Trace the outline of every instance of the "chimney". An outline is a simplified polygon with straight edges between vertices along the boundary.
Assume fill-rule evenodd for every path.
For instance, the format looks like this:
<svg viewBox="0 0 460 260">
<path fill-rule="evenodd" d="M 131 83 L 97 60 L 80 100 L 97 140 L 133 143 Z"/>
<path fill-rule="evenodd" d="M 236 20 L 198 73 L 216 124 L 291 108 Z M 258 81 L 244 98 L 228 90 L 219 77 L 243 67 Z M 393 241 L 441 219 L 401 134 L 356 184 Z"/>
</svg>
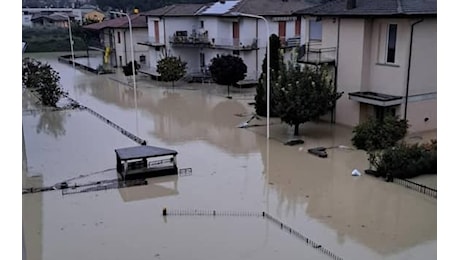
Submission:
<svg viewBox="0 0 460 260">
<path fill-rule="evenodd" d="M 355 8 L 356 8 L 356 0 L 347 0 L 346 7 L 347 11 L 348 10 Z"/>
</svg>

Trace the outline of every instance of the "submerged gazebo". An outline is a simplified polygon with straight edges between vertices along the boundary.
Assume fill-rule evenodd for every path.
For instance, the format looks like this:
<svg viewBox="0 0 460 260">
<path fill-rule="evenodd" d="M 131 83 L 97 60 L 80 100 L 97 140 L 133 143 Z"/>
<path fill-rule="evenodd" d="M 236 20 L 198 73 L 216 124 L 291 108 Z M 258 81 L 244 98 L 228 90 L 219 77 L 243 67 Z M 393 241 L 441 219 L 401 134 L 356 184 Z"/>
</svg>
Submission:
<svg viewBox="0 0 460 260">
<path fill-rule="evenodd" d="M 117 171 L 120 175 L 121 179 L 125 180 L 128 179 L 134 179 L 155 177 L 169 175 L 173 175 L 178 173 L 176 157 L 178 151 L 152 146 L 143 145 L 139 146 L 125 148 L 115 149 L 117 165 Z"/>
</svg>

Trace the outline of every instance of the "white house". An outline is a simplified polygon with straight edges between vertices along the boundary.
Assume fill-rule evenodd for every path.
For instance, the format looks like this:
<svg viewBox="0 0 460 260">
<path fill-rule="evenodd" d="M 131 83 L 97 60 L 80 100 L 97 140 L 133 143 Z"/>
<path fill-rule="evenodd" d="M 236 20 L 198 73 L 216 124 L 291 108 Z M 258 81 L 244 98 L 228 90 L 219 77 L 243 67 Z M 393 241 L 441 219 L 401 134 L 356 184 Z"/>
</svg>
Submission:
<svg viewBox="0 0 460 260">
<path fill-rule="evenodd" d="M 392 114 L 408 119 L 412 132 L 426 131 L 436 129 L 437 123 L 437 47 L 437 17 L 436 0 L 419 1 L 403 0 L 338 0 L 296 12 L 296 14 L 303 15 L 306 24 L 301 41 L 300 61 L 310 64 L 327 64 L 336 71 L 336 91 L 343 91 L 344 95 L 337 102 L 335 112 L 335 121 L 341 124 L 353 126 L 365 120 L 370 116 L 381 117 L 386 114 Z"/>
<path fill-rule="evenodd" d="M 316 5 L 318 1 L 290 0 L 235 0 L 233 1 L 220 1 L 208 4 L 182 4 L 172 5 L 146 12 L 149 33 L 147 39 L 139 44 L 150 45 L 150 62 L 151 70 L 155 72 L 157 62 L 167 55 L 177 56 L 188 63 L 187 71 L 190 74 L 206 72 L 206 68 L 210 64 L 210 60 L 220 54 L 231 54 L 240 56 L 248 68 L 246 79 L 256 80 L 262 72 L 262 63 L 266 52 L 267 40 L 266 23 L 261 19 L 248 16 L 245 14 L 263 16 L 268 21 L 269 35 L 274 34 L 279 36 L 287 58 L 293 58 L 293 50 L 300 44 L 301 22 L 300 16 L 293 16 L 294 11 Z"/>
<path fill-rule="evenodd" d="M 103 21 L 99 23 L 95 23 L 84 26 L 85 29 L 98 31 L 100 35 L 101 46 L 93 46 L 93 48 L 103 52 L 106 58 L 107 63 L 115 67 L 119 67 L 124 66 L 132 60 L 131 55 L 131 46 L 129 25 L 127 17 L 125 16 Z M 149 48 L 146 46 L 137 44 L 137 42 L 142 41 L 148 33 L 146 19 L 146 17 L 139 14 L 130 16 L 132 27 L 133 47 L 135 60 L 142 66 L 145 66 L 149 64 Z"/>
</svg>

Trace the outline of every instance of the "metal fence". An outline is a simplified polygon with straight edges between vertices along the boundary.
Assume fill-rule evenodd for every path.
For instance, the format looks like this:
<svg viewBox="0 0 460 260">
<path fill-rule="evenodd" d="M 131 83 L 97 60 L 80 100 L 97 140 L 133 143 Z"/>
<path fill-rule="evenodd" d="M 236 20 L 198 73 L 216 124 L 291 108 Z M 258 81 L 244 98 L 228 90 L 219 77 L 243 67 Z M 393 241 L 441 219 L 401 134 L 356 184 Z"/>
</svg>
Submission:
<svg viewBox="0 0 460 260">
<path fill-rule="evenodd" d="M 214 210 L 192 209 L 168 209 L 164 208 L 162 212 L 163 216 L 220 216 L 243 217 L 254 217 L 263 218 L 278 226 L 285 231 L 309 245 L 314 249 L 317 250 L 335 260 L 343 260 L 343 258 L 336 255 L 331 251 L 320 244 L 316 242 L 289 226 L 265 212 L 238 211 L 220 211 Z"/>
<path fill-rule="evenodd" d="M 87 111 L 91 114 L 95 116 L 114 128 L 120 132 L 124 135 L 136 142 L 142 145 L 146 145 L 147 144 L 146 140 L 140 138 L 136 136 L 130 132 L 124 129 L 110 120 L 88 107 L 84 106 L 80 104 L 75 100 L 69 97 L 68 98 L 68 99 L 77 104 L 79 104 L 79 108 Z"/>
<path fill-rule="evenodd" d="M 426 186 L 421 184 L 416 183 L 409 180 L 405 179 L 394 178 L 393 181 L 394 182 L 401 185 L 405 186 L 407 188 L 411 189 L 429 196 L 435 198 L 437 198 L 437 190 Z"/>
</svg>

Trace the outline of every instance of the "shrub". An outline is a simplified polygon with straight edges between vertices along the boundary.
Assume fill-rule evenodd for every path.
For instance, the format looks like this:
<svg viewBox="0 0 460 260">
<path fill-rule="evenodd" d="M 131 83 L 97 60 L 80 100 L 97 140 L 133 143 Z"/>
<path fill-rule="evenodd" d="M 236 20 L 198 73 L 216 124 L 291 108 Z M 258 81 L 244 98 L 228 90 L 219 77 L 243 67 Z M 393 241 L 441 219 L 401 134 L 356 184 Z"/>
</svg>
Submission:
<svg viewBox="0 0 460 260">
<path fill-rule="evenodd" d="M 406 178 L 410 178 L 425 174 L 436 174 L 437 170 L 437 140 L 431 140 L 431 142 L 426 144 L 415 144 L 411 145 L 404 143 L 398 144 L 394 147 L 386 149 L 382 152 L 380 157 L 376 160 L 376 171 L 381 176 L 389 175 L 389 176 L 403 179 Z"/>
<path fill-rule="evenodd" d="M 45 105 L 55 107 L 61 96 L 63 96 L 65 93 L 59 85 L 60 75 L 48 64 L 44 64 L 34 59 L 28 58 L 24 58 L 22 66 L 22 79 L 23 87 L 37 91 L 40 97 L 41 102 Z"/>
</svg>

